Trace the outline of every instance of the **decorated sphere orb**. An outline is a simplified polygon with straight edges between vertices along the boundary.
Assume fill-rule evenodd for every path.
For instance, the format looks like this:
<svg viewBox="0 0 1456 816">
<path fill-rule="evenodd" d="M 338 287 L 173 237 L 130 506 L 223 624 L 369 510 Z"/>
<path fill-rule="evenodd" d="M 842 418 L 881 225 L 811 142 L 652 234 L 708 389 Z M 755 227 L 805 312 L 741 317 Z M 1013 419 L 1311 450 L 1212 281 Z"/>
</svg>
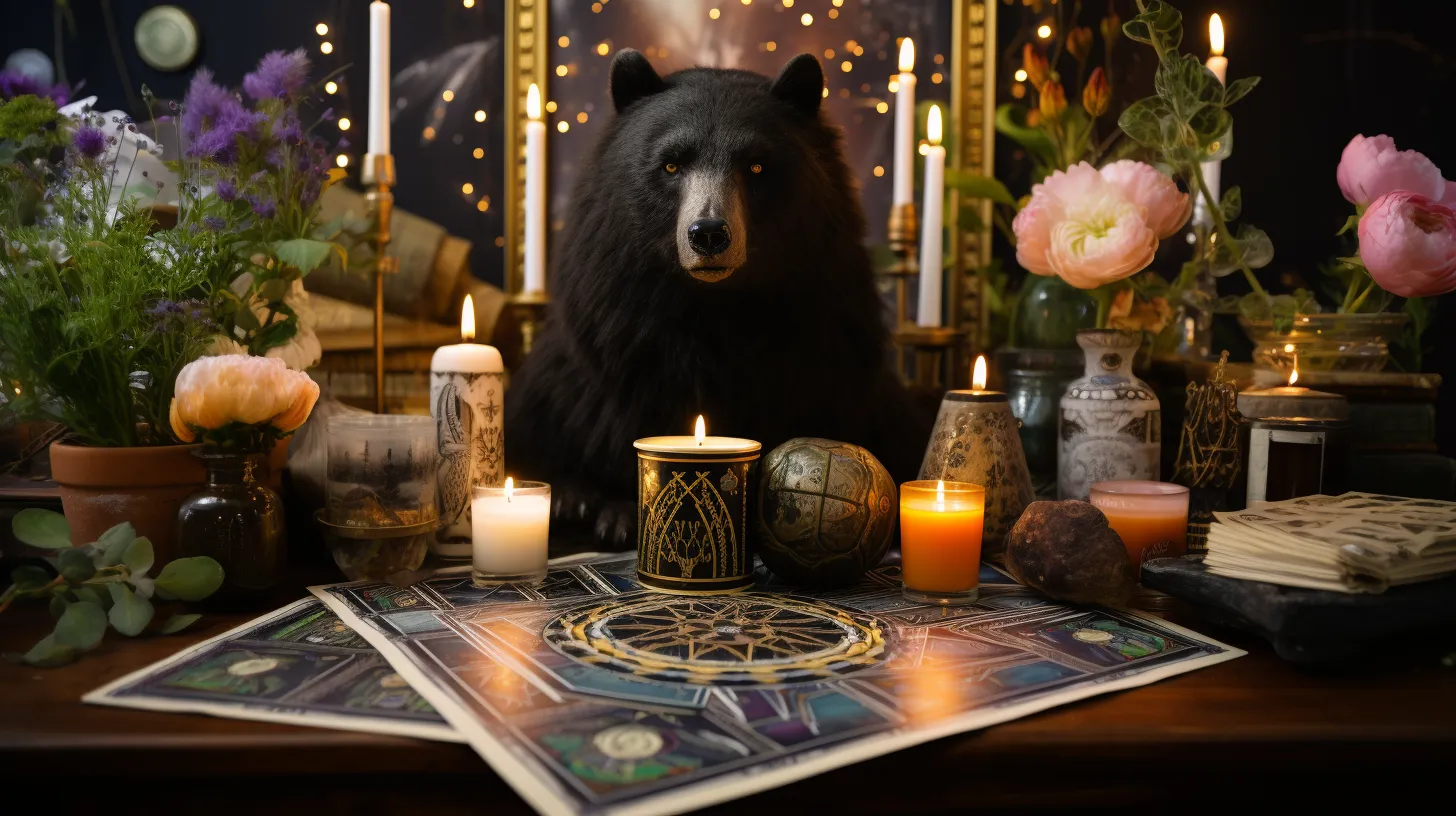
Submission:
<svg viewBox="0 0 1456 816">
<path fill-rule="evenodd" d="M 795 438 L 774 449 L 762 462 L 760 490 L 755 516 L 759 537 L 757 552 L 766 567 L 788 583 L 817 587 L 834 587 L 852 584 L 868 569 L 878 564 L 890 546 L 898 510 L 895 483 L 886 469 L 868 450 L 851 444 L 818 438 Z"/>
</svg>

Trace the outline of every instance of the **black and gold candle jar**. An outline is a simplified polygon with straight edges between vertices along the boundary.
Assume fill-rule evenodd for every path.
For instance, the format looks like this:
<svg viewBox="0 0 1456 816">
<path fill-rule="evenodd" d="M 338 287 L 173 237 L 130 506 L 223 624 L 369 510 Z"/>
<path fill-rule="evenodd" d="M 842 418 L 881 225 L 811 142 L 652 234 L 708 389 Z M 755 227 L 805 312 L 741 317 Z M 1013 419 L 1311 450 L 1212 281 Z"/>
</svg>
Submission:
<svg viewBox="0 0 1456 816">
<path fill-rule="evenodd" d="M 645 587 L 675 594 L 706 595 L 738 592 L 754 584 L 754 563 L 747 536 L 749 502 L 755 487 L 761 443 L 748 439 L 704 436 L 700 417 L 697 436 L 671 436 L 643 438 L 633 443 L 638 452 L 638 579 Z"/>
</svg>

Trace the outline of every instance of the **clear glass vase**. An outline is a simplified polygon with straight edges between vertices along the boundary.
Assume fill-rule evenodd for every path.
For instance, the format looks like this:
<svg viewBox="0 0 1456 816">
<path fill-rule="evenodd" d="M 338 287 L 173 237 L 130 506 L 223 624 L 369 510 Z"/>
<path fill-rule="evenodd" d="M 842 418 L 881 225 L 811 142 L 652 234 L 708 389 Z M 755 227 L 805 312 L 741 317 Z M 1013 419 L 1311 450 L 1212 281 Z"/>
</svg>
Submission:
<svg viewBox="0 0 1456 816">
<path fill-rule="evenodd" d="M 184 500 L 177 517 L 177 542 L 182 557 L 209 556 L 220 563 L 224 571 L 223 597 L 250 594 L 271 589 L 279 582 L 285 559 L 285 520 L 280 496 L 258 479 L 264 471 L 264 457 L 260 454 L 219 453 L 214 451 L 201 450 L 194 453 L 207 464 L 207 485 Z"/>
<path fill-rule="evenodd" d="M 1297 364 L 1302 371 L 1376 372 L 1383 370 L 1389 361 L 1389 343 L 1400 337 L 1409 318 L 1406 314 L 1393 312 L 1348 313 L 1323 313 L 1295 316 L 1287 331 L 1267 320 L 1250 320 L 1240 317 L 1240 324 L 1254 345 L 1253 360 L 1256 368 L 1287 373 Z"/>
</svg>

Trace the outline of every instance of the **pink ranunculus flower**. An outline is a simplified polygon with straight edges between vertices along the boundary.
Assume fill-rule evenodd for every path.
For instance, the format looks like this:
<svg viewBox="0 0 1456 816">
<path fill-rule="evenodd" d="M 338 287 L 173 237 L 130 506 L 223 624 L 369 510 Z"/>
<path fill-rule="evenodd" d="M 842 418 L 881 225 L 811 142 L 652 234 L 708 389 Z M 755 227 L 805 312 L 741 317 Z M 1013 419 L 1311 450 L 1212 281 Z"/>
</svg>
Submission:
<svg viewBox="0 0 1456 816">
<path fill-rule="evenodd" d="M 1148 164 L 1130 160 L 1121 160 L 1102 167 L 1099 171 L 1103 178 L 1119 187 L 1128 198 L 1147 209 L 1145 220 L 1161 240 L 1174 235 L 1185 225 L 1193 210 L 1193 201 L 1189 194 L 1181 192 L 1174 180 Z"/>
<path fill-rule="evenodd" d="M 1402 190 L 1389 193 L 1375 200 L 1362 215 L 1358 229 L 1360 258 L 1376 283 L 1387 291 L 1402 297 L 1430 297 L 1456 291 L 1456 211 L 1420 194 Z"/>
<path fill-rule="evenodd" d="M 319 387 L 307 374 L 290 370 L 282 359 L 232 354 L 220 356 L 201 357 L 186 365 L 178 375 L 168 416 L 175 435 L 185 443 L 195 440 L 199 432 L 216 430 L 232 423 L 260 426 L 269 425 L 284 434 L 293 432 L 306 420 L 319 396 Z"/>
<path fill-rule="evenodd" d="M 1077 288 L 1090 289 L 1125 278 L 1149 266 L 1158 244 L 1158 235 L 1148 223 L 1149 208 L 1133 199 L 1123 186 L 1108 180 L 1085 161 L 1064 171 L 1058 171 L 1033 188 L 1031 200 L 1013 220 L 1013 231 L 1017 234 L 1017 261 L 1028 270 L 1040 274 L 1055 274 Z"/>
<path fill-rule="evenodd" d="M 1440 170 L 1424 155 L 1416 151 L 1398 150 L 1392 138 L 1384 134 L 1371 137 L 1356 135 L 1344 149 L 1337 170 L 1337 181 L 1345 198 L 1358 206 L 1367 206 L 1380 197 L 1393 191 L 1404 190 L 1435 200 L 1442 200 L 1447 185 Z"/>
</svg>

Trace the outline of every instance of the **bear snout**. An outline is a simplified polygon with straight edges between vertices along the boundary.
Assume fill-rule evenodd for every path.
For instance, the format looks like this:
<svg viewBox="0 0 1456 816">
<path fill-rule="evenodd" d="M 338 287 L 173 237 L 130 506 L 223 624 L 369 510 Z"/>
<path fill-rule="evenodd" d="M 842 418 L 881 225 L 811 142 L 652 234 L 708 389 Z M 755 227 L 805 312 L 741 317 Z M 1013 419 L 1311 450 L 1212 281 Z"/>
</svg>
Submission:
<svg viewBox="0 0 1456 816">
<path fill-rule="evenodd" d="M 688 228 L 688 241 L 691 248 L 700 256 L 711 257 L 722 253 L 730 247 L 732 240 L 729 224 L 721 218 L 704 218 L 693 222 Z"/>
</svg>

